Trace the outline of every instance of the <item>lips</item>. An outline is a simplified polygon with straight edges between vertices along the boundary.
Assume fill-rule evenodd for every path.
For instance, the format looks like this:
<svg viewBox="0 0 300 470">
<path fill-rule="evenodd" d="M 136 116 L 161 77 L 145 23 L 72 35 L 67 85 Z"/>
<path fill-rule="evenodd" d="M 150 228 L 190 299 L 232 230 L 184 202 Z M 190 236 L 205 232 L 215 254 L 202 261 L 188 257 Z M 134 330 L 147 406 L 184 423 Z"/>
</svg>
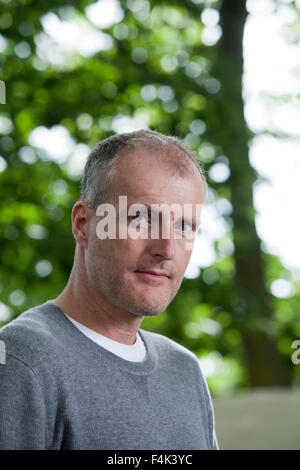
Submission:
<svg viewBox="0 0 300 470">
<path fill-rule="evenodd" d="M 146 280 L 159 281 L 163 281 L 168 279 L 169 277 L 166 273 L 158 271 L 135 271 L 138 276 Z"/>
<path fill-rule="evenodd" d="M 140 270 L 142 271 L 137 271 L 135 272 L 150 274 L 156 276 L 162 276 L 169 277 L 168 274 L 162 271 L 150 270 Z"/>
</svg>

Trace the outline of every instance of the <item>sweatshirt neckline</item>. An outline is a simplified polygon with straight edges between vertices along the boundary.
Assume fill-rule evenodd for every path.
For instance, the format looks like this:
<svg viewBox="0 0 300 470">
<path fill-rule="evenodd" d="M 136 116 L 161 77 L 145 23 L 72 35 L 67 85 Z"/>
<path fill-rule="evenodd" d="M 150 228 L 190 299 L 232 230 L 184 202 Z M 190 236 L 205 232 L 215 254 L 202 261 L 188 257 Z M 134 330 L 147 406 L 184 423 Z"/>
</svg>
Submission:
<svg viewBox="0 0 300 470">
<path fill-rule="evenodd" d="M 103 357 L 116 363 L 120 367 L 134 374 L 141 375 L 146 375 L 151 373 L 156 369 L 158 358 L 157 352 L 153 343 L 149 337 L 148 332 L 139 328 L 138 332 L 144 342 L 146 349 L 146 355 L 144 360 L 140 362 L 135 362 L 124 359 L 118 356 L 112 352 L 95 343 L 93 340 L 88 337 L 73 324 L 59 306 L 55 304 L 53 300 L 48 300 L 42 305 L 48 313 L 55 317 L 56 320 L 58 320 L 62 327 L 67 328 L 67 331 L 73 336 L 77 346 L 82 348 L 86 353 L 96 355 L 99 359 Z"/>
</svg>

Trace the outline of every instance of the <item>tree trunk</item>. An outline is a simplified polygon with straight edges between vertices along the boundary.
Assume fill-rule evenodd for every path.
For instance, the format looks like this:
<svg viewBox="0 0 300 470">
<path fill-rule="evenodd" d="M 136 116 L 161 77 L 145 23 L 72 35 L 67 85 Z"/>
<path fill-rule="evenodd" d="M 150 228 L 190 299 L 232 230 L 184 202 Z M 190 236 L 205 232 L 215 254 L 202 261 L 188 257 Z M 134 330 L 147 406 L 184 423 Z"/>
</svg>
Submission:
<svg viewBox="0 0 300 470">
<path fill-rule="evenodd" d="M 290 386 L 291 380 L 288 366 L 279 352 L 268 328 L 272 315 L 265 283 L 263 262 L 259 239 L 255 227 L 255 215 L 252 196 L 252 186 L 256 178 L 255 173 L 249 162 L 248 155 L 248 140 L 250 136 L 244 118 L 242 92 L 243 60 L 243 32 L 247 14 L 245 6 L 245 0 L 224 0 L 221 9 L 222 34 L 219 59 L 217 59 L 217 73 L 222 85 L 222 89 L 218 108 L 221 127 L 219 131 L 220 139 L 219 143 L 229 160 L 231 174 L 229 182 L 233 212 L 232 218 L 233 222 L 234 253 L 237 297 L 232 313 L 241 330 L 245 354 L 245 360 L 248 370 L 248 380 L 250 386 Z"/>
</svg>

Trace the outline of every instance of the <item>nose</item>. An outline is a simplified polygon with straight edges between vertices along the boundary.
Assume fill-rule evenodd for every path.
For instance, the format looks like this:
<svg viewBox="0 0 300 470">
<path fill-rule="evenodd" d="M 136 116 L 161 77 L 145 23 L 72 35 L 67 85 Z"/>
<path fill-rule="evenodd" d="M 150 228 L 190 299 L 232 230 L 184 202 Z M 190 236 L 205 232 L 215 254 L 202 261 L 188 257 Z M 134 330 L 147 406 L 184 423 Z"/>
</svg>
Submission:
<svg viewBox="0 0 300 470">
<path fill-rule="evenodd" d="M 171 234 L 171 236 L 167 238 L 164 238 L 160 237 L 159 239 L 155 239 L 151 240 L 150 251 L 151 255 L 154 256 L 160 256 L 161 258 L 168 259 L 174 259 L 176 253 L 175 242 L 174 238 Z"/>
</svg>

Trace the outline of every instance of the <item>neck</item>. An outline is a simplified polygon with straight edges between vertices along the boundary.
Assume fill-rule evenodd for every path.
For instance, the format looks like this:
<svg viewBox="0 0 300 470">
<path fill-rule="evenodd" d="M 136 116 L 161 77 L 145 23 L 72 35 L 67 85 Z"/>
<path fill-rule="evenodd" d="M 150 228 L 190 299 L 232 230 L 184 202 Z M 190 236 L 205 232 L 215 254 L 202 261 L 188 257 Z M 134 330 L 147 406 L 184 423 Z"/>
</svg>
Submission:
<svg viewBox="0 0 300 470">
<path fill-rule="evenodd" d="M 119 309 L 100 296 L 98 292 L 95 292 L 91 286 L 84 282 L 75 275 L 75 270 L 73 269 L 68 283 L 62 293 L 53 302 L 60 307 L 62 311 L 75 320 L 98 333 L 123 344 L 131 345 L 135 343 L 138 329 L 144 317 L 134 315 L 126 311 Z"/>
</svg>

